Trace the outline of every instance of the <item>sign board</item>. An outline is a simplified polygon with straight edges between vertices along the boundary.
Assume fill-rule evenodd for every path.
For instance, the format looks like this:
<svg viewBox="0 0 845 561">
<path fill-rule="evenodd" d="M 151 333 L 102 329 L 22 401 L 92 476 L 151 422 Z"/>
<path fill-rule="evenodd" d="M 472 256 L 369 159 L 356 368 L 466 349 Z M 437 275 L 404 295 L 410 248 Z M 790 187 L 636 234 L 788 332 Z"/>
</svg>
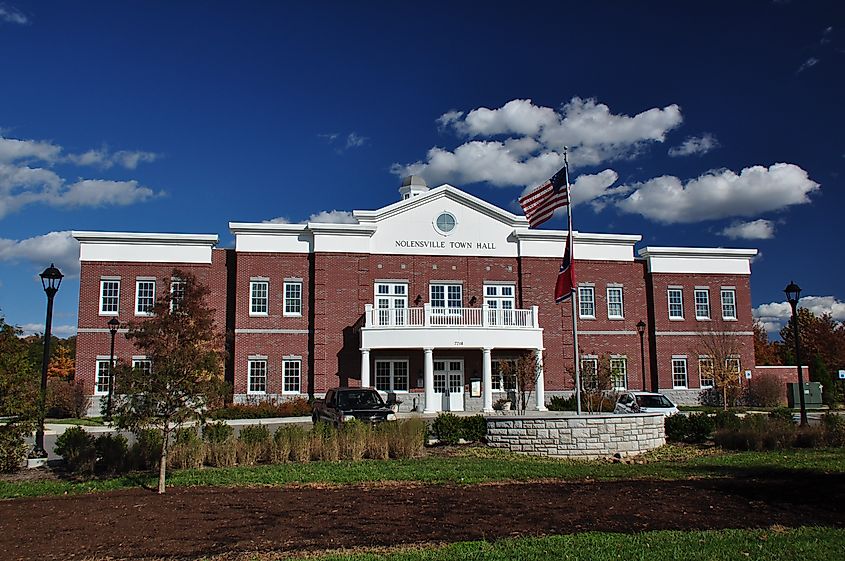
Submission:
<svg viewBox="0 0 845 561">
<path fill-rule="evenodd" d="M 845 380 L 845 370 L 840 370 L 839 369 L 838 374 L 839 379 Z"/>
<path fill-rule="evenodd" d="M 749 380 L 752 378 L 752 371 L 750 370 L 745 370 L 745 377 L 748 381 Z"/>
<path fill-rule="evenodd" d="M 471 380 L 471 397 L 481 397 L 481 380 Z"/>
</svg>

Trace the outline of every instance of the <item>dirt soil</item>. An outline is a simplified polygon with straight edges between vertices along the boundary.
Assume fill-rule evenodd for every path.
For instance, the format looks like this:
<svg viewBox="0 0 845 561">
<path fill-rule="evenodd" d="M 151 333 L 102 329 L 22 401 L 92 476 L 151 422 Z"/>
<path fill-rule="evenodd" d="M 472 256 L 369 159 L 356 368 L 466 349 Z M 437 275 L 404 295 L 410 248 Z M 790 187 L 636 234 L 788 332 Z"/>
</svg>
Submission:
<svg viewBox="0 0 845 561">
<path fill-rule="evenodd" d="M 191 558 L 207 555 L 243 552 L 301 552 L 345 548 L 503 538 L 514 536 L 560 534 L 588 531 L 635 532 L 670 529 L 711 529 L 814 525 L 845 528 L 845 478 L 841 475 L 773 475 L 765 477 L 664 481 L 554 482 L 493 484 L 469 486 L 400 484 L 332 487 L 172 488 L 163 496 L 141 489 L 77 496 L 0 501 L 0 557 L 5 560 Z"/>
</svg>

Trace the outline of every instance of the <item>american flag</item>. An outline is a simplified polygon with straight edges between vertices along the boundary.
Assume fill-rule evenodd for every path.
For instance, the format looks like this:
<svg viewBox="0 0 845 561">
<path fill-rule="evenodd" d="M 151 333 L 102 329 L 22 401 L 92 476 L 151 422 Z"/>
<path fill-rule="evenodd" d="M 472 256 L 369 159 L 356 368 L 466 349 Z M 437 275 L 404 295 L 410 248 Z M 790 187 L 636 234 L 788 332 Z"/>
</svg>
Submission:
<svg viewBox="0 0 845 561">
<path fill-rule="evenodd" d="M 566 184 L 566 169 L 564 166 L 547 181 L 531 192 L 520 198 L 519 202 L 529 223 L 529 227 L 535 228 L 551 218 L 555 210 L 568 204 Z"/>
</svg>

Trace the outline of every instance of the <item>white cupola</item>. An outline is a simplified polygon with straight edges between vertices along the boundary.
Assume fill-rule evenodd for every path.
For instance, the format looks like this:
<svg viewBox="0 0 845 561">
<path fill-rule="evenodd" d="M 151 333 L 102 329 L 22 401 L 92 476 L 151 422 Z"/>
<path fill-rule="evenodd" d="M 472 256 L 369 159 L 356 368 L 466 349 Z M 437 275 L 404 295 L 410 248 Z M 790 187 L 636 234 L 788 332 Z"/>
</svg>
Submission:
<svg viewBox="0 0 845 561">
<path fill-rule="evenodd" d="M 401 196 L 401 200 L 405 200 L 417 196 L 426 192 L 429 190 L 427 184 L 423 178 L 414 174 L 403 179 L 399 191 Z"/>
</svg>

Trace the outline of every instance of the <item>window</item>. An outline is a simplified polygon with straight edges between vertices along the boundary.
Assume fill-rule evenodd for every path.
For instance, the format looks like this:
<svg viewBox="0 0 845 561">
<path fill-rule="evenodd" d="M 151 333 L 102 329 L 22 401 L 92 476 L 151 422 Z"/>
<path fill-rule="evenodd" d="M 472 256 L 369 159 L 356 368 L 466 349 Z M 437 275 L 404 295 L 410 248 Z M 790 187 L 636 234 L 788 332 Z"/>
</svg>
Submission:
<svg viewBox="0 0 845 561">
<path fill-rule="evenodd" d="M 700 357 L 699 360 L 700 388 L 712 388 L 715 384 L 713 361 L 711 357 Z"/>
<path fill-rule="evenodd" d="M 302 316 L 302 281 L 285 281 L 284 286 L 284 316 Z"/>
<path fill-rule="evenodd" d="M 155 280 L 136 280 L 136 290 L 135 313 L 136 315 L 143 316 L 151 315 L 153 307 L 155 303 Z"/>
<path fill-rule="evenodd" d="M 607 301 L 608 319 L 624 319 L 623 306 L 623 291 L 622 287 L 607 287 Z"/>
<path fill-rule="evenodd" d="M 287 359 L 283 360 L 283 394 L 298 394 L 301 390 L 301 359 Z"/>
<path fill-rule="evenodd" d="M 435 313 L 443 313 L 451 309 L 452 313 L 457 309 L 462 308 L 462 285 L 458 284 L 430 284 L 430 304 L 433 309 L 440 309 Z"/>
<path fill-rule="evenodd" d="M 450 212 L 443 212 L 435 219 L 435 226 L 438 232 L 444 235 L 452 233 L 457 223 L 455 218 Z"/>
<path fill-rule="evenodd" d="M 252 316 L 264 316 L 268 315 L 269 285 L 269 281 L 250 281 L 250 310 L 249 314 Z"/>
<path fill-rule="evenodd" d="M 611 375 L 614 389 L 619 390 L 623 390 L 627 388 L 627 357 L 612 357 L 610 360 Z"/>
<path fill-rule="evenodd" d="M 120 280 L 104 280 L 100 281 L 100 315 L 118 315 L 119 311 Z"/>
<path fill-rule="evenodd" d="M 683 304 L 683 293 L 681 288 L 668 288 L 668 299 L 669 319 L 684 319 Z"/>
<path fill-rule="evenodd" d="M 95 394 L 98 395 L 104 395 L 108 394 L 109 384 L 109 377 L 110 363 L 108 359 L 104 360 L 97 360 L 96 365 Z"/>
<path fill-rule="evenodd" d="M 265 359 L 248 360 L 248 394 L 264 394 L 267 390 L 267 360 Z"/>
<path fill-rule="evenodd" d="M 673 388 L 678 389 L 683 389 L 687 388 L 687 362 L 686 358 L 672 358 L 672 365 Z"/>
<path fill-rule="evenodd" d="M 380 282 L 375 284 L 375 306 L 378 311 L 377 317 L 378 325 L 405 325 L 408 303 L 408 291 L 407 284 L 403 282 Z"/>
<path fill-rule="evenodd" d="M 512 325 L 516 322 L 513 310 L 515 306 L 515 291 L 513 285 L 484 285 L 484 303 L 488 308 L 488 323 L 491 325 Z"/>
<path fill-rule="evenodd" d="M 173 279 L 171 282 L 171 303 L 170 307 L 172 311 L 178 310 L 184 298 L 186 283 L 180 279 Z"/>
<path fill-rule="evenodd" d="M 149 376 L 151 373 L 152 368 L 152 364 L 150 359 L 142 358 L 133 358 L 132 363 L 132 369 L 139 370 Z"/>
<path fill-rule="evenodd" d="M 596 388 L 598 384 L 598 357 L 584 356 L 581 360 L 581 376 L 582 386 L 585 388 Z"/>
<path fill-rule="evenodd" d="M 741 372 L 741 365 L 739 357 L 730 357 L 725 360 L 727 370 L 734 373 L 739 377 Z"/>
<path fill-rule="evenodd" d="M 694 292 L 695 310 L 696 320 L 710 320 L 710 314 L 709 289 L 700 289 L 696 288 Z"/>
<path fill-rule="evenodd" d="M 584 318 L 595 318 L 595 300 L 594 287 L 590 286 L 581 286 L 578 288 L 579 300 L 579 317 Z"/>
<path fill-rule="evenodd" d="M 736 313 L 736 296 L 735 289 L 731 288 L 721 288 L 721 294 L 722 316 L 724 320 L 734 320 L 737 318 Z"/>
<path fill-rule="evenodd" d="M 516 377 L 515 373 L 516 365 L 516 361 L 511 359 L 492 360 L 492 378 L 491 391 L 516 391 Z"/>
<path fill-rule="evenodd" d="M 408 391 L 408 361 L 404 360 L 375 360 L 375 385 L 377 390 L 388 392 L 404 392 Z"/>
</svg>

